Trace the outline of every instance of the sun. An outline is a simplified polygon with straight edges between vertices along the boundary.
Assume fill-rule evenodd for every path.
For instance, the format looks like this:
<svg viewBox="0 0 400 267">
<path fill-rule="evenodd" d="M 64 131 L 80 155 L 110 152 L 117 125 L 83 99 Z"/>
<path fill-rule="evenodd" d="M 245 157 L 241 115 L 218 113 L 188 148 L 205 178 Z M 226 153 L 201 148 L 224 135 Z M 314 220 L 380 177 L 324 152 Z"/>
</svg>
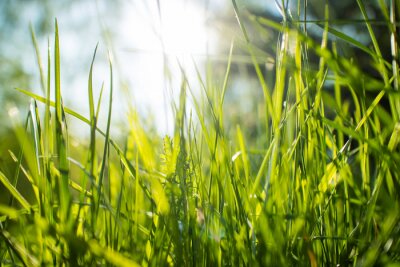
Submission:
<svg viewBox="0 0 400 267">
<path fill-rule="evenodd" d="M 160 22 L 158 32 L 162 47 L 167 55 L 170 55 L 178 57 L 192 55 L 205 54 L 207 51 L 208 39 L 209 41 L 204 13 L 201 7 L 195 3 L 189 1 L 179 0 L 171 0 L 167 1 L 160 1 Z"/>
<path fill-rule="evenodd" d="M 121 75 L 132 88 L 131 93 L 133 100 L 129 98 L 129 104 L 134 102 L 135 109 L 149 111 L 153 114 L 160 132 L 169 132 L 169 125 L 173 125 L 172 111 L 167 103 L 178 98 L 178 91 L 174 88 L 180 88 L 182 80 L 182 66 L 185 71 L 185 76 L 188 81 L 197 81 L 197 75 L 194 65 L 201 66 L 215 47 L 215 34 L 213 29 L 207 26 L 207 20 L 211 15 L 211 11 L 205 8 L 204 1 L 188 0 L 130 0 L 124 8 L 120 18 L 117 53 L 118 62 L 124 71 Z"/>
<path fill-rule="evenodd" d="M 202 1 L 186 0 L 161 0 L 137 1 L 133 0 L 126 8 L 123 12 L 120 27 L 124 42 L 129 51 L 137 53 L 143 52 L 148 53 L 157 53 L 162 52 L 170 56 L 195 55 L 205 55 L 210 47 L 211 42 L 214 38 L 213 32 L 210 27 L 207 27 L 207 18 L 210 14 Z"/>
</svg>

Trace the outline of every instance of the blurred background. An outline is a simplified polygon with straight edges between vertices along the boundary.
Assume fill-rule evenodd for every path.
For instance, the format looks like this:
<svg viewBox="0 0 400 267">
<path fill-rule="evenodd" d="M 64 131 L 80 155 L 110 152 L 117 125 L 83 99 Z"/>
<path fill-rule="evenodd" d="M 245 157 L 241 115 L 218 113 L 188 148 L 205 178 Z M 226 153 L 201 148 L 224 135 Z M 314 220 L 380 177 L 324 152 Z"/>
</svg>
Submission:
<svg viewBox="0 0 400 267">
<path fill-rule="evenodd" d="M 201 92 L 201 83 L 198 78 L 197 70 L 206 84 L 216 88 L 222 86 L 231 44 L 234 44 L 231 73 L 225 101 L 226 115 L 232 124 L 241 122 L 247 130 L 248 137 L 256 136 L 262 127 L 257 123 L 256 114 L 262 110 L 262 92 L 249 56 L 244 39 L 237 22 L 231 0 L 82 0 L 1 0 L 0 5 L 0 166 L 8 166 L 11 160 L 7 150 L 18 147 L 11 126 L 17 122 L 10 120 L 9 111 L 18 109 L 22 121 L 26 117 L 30 99 L 13 88 L 23 88 L 41 95 L 39 70 L 30 31 L 30 24 L 36 35 L 43 63 L 47 62 L 48 42 L 53 57 L 54 37 L 54 18 L 58 19 L 61 54 L 61 85 L 64 104 L 87 117 L 89 113 L 87 91 L 87 83 L 90 66 L 96 44 L 99 48 L 94 67 L 95 102 L 104 83 L 105 92 L 109 89 L 109 73 L 108 58 L 112 58 L 115 76 L 114 85 L 115 91 L 113 115 L 113 136 L 123 136 L 129 125 L 129 116 L 135 112 L 156 132 L 162 135 L 173 132 L 173 118 L 171 104 L 177 98 L 183 77 L 182 68 L 194 94 Z M 286 8 L 299 22 L 306 15 L 309 20 L 324 20 L 324 4 L 317 0 L 300 1 L 264 0 L 238 0 L 237 5 L 240 12 L 245 15 L 251 14 L 270 18 L 278 22 L 282 22 L 282 10 Z M 356 1 L 342 0 L 338 1 L 324 1 L 329 7 L 329 18 L 333 27 L 354 38 L 365 45 L 371 44 L 364 24 L 357 20 L 362 18 Z M 269 84 L 273 87 L 275 49 L 280 38 L 276 32 L 261 27 L 253 21 L 244 19 L 259 64 L 262 68 Z M 385 57 L 390 58 L 390 45 L 388 32 L 381 13 L 378 1 L 368 1 L 367 11 L 371 19 L 378 21 L 372 25 L 383 46 L 382 51 Z M 336 40 L 339 53 L 348 57 L 357 59 L 359 65 L 368 70 L 369 58 L 359 50 L 330 36 L 330 40 Z M 89 128 L 75 120 L 70 120 L 69 130 L 72 135 L 83 137 L 89 135 Z M 321 38 L 321 25 L 310 23 L 302 26 L 317 40 Z M 106 124 L 107 93 L 105 93 L 99 122 L 101 128 Z"/>
</svg>

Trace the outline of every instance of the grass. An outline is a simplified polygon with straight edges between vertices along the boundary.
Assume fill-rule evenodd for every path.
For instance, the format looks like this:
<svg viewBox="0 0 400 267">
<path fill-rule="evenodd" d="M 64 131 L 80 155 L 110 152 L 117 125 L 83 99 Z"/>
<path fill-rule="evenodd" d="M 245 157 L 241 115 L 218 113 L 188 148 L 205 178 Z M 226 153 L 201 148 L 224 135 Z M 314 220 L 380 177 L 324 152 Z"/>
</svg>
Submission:
<svg viewBox="0 0 400 267">
<path fill-rule="evenodd" d="M 398 266 L 400 259 L 400 169 L 400 134 L 397 54 L 390 63 L 383 57 L 363 2 L 357 0 L 367 30 L 372 41 L 372 47 L 365 46 L 329 24 L 329 8 L 325 13 L 325 20 L 312 22 L 321 26 L 324 32 L 320 41 L 311 38 L 300 22 L 301 1 L 296 16 L 286 12 L 282 23 L 242 13 L 233 0 L 233 5 L 263 96 L 257 106 L 255 139 L 242 123 L 232 124 L 226 111 L 225 95 L 229 93 L 234 44 L 232 44 L 224 78 L 222 84 L 197 72 L 202 96 L 197 96 L 190 84 L 183 77 L 179 102 L 173 104 L 175 115 L 175 128 L 172 136 L 160 137 L 145 129 L 135 111 L 130 114 L 130 130 L 122 146 L 111 136 L 113 101 L 113 68 L 110 60 L 110 85 L 103 87 L 96 106 L 92 80 L 96 48 L 88 77 L 89 119 L 63 105 L 60 83 L 60 44 L 56 22 L 53 65 L 49 51 L 47 58 L 47 74 L 37 51 L 43 96 L 21 89 L 16 90 L 32 99 L 25 125 L 13 126 L 22 151 L 9 151 L 17 166 L 13 177 L 0 172 L 0 180 L 10 197 L 8 203 L 0 205 L 0 257 L 2 265 L 21 266 L 57 265 L 163 266 L 167 265 L 190 266 Z M 281 37 L 277 48 L 274 82 L 267 81 L 247 30 L 249 23 L 279 33 Z M 72 156 L 66 117 L 85 122 L 90 133 L 88 145 L 79 151 L 80 159 Z M 364 52 L 378 75 L 373 76 L 362 70 L 357 61 L 341 56 L 328 34 Z M 397 53 L 394 7 L 381 2 L 382 12 L 388 16 L 387 26 L 393 34 L 391 46 L 393 53 Z M 23 179 L 29 182 L 33 198 L 21 193 L 18 185 Z M 100 109 L 107 114 L 106 130 L 102 130 L 97 125 Z M 100 105 L 103 91 L 109 93 L 108 107 Z M 317 68 L 310 62 L 312 57 L 317 58 Z M 390 107 L 385 109 L 382 100 L 388 100 Z M 193 102 L 193 111 L 187 107 L 187 101 Z M 50 99 L 51 87 L 54 92 L 54 101 Z M 33 42 L 38 52 L 36 40 L 32 31 Z"/>
</svg>

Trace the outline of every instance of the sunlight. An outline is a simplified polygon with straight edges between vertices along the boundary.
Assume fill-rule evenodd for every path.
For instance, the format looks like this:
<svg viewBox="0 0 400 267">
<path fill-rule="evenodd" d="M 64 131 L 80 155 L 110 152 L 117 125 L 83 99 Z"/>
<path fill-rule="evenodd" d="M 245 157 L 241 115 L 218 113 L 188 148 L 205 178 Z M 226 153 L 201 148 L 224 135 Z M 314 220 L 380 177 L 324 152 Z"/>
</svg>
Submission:
<svg viewBox="0 0 400 267">
<path fill-rule="evenodd" d="M 160 6 L 157 5 L 157 1 L 141 2 L 133 1 L 131 6 L 128 6 L 121 21 L 121 28 L 123 36 L 129 41 L 129 50 L 136 52 L 157 53 L 164 52 L 170 56 L 195 55 L 202 55 L 206 54 L 210 38 L 210 33 L 206 26 L 207 18 L 207 12 L 201 3 L 191 1 L 179 0 L 160 1 Z"/>
<path fill-rule="evenodd" d="M 183 56 L 199 54 L 205 54 L 207 51 L 207 44 L 208 40 L 205 17 L 202 13 L 202 9 L 194 4 L 190 4 L 186 1 L 172 0 L 174 1 L 168 1 L 168 4 L 161 4 L 161 27 L 160 35 L 164 46 L 165 52 L 169 55 L 180 57 Z"/>
<path fill-rule="evenodd" d="M 156 0 L 146 2 L 132 1 L 131 5 L 127 5 L 121 20 L 121 33 L 126 42 L 126 50 L 130 52 L 139 53 L 150 53 L 154 54 L 164 52 L 169 56 L 196 55 L 206 55 L 211 37 L 211 32 L 207 25 L 207 12 L 202 2 L 179 0 L 160 1 L 159 7 Z"/>
<path fill-rule="evenodd" d="M 206 55 L 213 51 L 213 31 L 207 27 L 207 13 L 203 2 L 176 0 L 160 1 L 159 7 L 156 0 L 150 1 L 132 1 L 124 10 L 120 23 L 122 49 L 120 49 L 119 58 L 124 70 L 123 76 L 128 78 L 128 82 L 130 82 L 136 108 L 150 111 L 156 119 L 158 128 L 161 132 L 168 132 L 168 124 L 172 124 L 172 114 L 168 107 L 169 99 L 175 99 L 177 95 L 166 88 L 179 88 L 181 81 L 181 72 L 177 60 L 185 69 L 188 81 L 196 78 L 192 60 L 193 58 L 198 65 L 204 60 Z M 167 77 L 165 72 L 166 66 L 170 75 Z M 167 59 L 162 56 L 167 55 Z"/>
</svg>

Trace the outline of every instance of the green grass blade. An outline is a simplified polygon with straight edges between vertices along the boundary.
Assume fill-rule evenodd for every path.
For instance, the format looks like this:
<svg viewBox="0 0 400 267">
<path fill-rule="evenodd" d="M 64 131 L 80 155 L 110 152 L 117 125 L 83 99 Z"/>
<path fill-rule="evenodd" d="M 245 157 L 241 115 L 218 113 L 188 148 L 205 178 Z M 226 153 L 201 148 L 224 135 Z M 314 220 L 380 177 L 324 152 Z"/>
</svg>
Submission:
<svg viewBox="0 0 400 267">
<path fill-rule="evenodd" d="M 88 87 L 89 105 L 90 117 L 93 122 L 94 122 L 95 118 L 95 113 L 93 97 L 93 67 L 96 54 L 98 47 L 98 43 L 95 48 L 95 49 L 90 67 L 88 83 Z"/>
<path fill-rule="evenodd" d="M 273 110 L 273 106 L 269 88 L 266 82 L 256 57 L 251 46 L 249 45 L 248 46 L 248 50 L 250 54 L 252 61 L 254 67 L 261 86 L 262 87 L 266 103 L 267 109 L 270 115 L 273 119 L 274 122 L 275 120 L 275 114 Z M 247 44 L 251 44 L 250 43 L 250 40 L 248 36 L 247 32 L 241 20 L 240 14 L 236 3 L 236 0 L 232 0 L 233 5 L 236 16 L 237 19 Z"/>
<path fill-rule="evenodd" d="M 276 140 L 273 140 L 270 145 L 267 151 L 264 156 L 263 160 L 260 167 L 259 168 L 256 178 L 251 189 L 250 195 L 252 195 L 256 192 L 259 187 L 260 189 L 261 180 L 265 174 L 265 171 L 270 158 L 273 151 L 273 149 L 275 146 L 274 141 Z M 267 187 L 267 185 L 264 186 Z"/>
<path fill-rule="evenodd" d="M 368 17 L 366 9 L 362 0 L 356 0 L 362 14 L 365 21 L 366 26 L 370 35 L 376 55 L 379 65 L 379 71 L 384 81 L 385 85 L 389 85 L 389 79 L 384 63 L 381 51 L 377 40 Z"/>
<path fill-rule="evenodd" d="M 67 147 L 67 139 L 66 124 L 63 107 L 61 93 L 60 70 L 60 51 L 59 42 L 58 25 L 56 19 L 55 24 L 55 56 L 54 60 L 55 92 L 56 125 L 56 145 L 58 157 L 58 169 L 60 173 L 60 179 L 58 185 L 59 192 L 60 210 L 60 218 L 62 222 L 66 222 L 69 216 L 68 215 L 70 211 L 70 203 L 71 199 L 69 191 L 69 165 Z"/>
<path fill-rule="evenodd" d="M 54 56 L 55 54 L 54 61 L 54 69 L 55 85 L 55 89 L 56 119 L 58 123 L 57 127 L 58 131 L 61 131 L 62 118 L 62 103 L 61 96 L 60 75 L 60 56 L 59 37 L 57 19 L 55 22 L 55 43 L 54 48 L 55 46 Z"/>
<path fill-rule="evenodd" d="M 124 166 L 129 170 L 129 174 L 133 177 L 135 177 L 136 172 L 135 168 L 124 155 L 123 151 L 113 139 L 109 138 L 109 143 L 113 146 L 119 157 L 121 157 L 121 160 Z M 86 118 L 80 114 L 68 108 L 64 108 L 65 112 L 70 115 L 83 122 L 89 125 L 90 127 L 90 120 Z M 16 90 L 31 97 L 40 102 L 45 103 L 47 102 L 47 99 L 31 92 L 20 88 L 16 88 Z M 106 133 L 97 127 L 96 130 L 104 137 L 106 137 Z M 50 101 L 50 105 L 55 108 L 55 103 L 54 101 Z"/>
<path fill-rule="evenodd" d="M 345 34 L 345 33 L 335 29 L 332 27 L 328 27 L 328 31 L 332 34 L 346 42 L 363 51 L 367 53 L 372 56 L 375 56 L 375 54 L 371 49 L 364 45 L 360 42 L 356 40 L 350 36 Z"/>
<path fill-rule="evenodd" d="M 35 50 L 37 62 L 40 74 L 40 79 L 42 92 L 44 93 L 46 92 L 46 88 L 45 79 L 46 81 L 44 74 L 40 52 L 37 42 L 36 37 L 32 24 L 30 24 L 30 27 L 31 37 Z"/>
<path fill-rule="evenodd" d="M 95 117 L 98 118 L 99 118 L 100 107 L 103 93 L 104 89 L 104 82 L 101 87 L 100 94 L 98 100 L 96 111 Z"/>
<path fill-rule="evenodd" d="M 225 97 L 228 84 L 228 81 L 231 67 L 232 59 L 234 44 L 232 40 L 229 53 L 227 66 L 224 79 L 220 101 L 220 112 L 219 112 L 221 117 L 220 120 L 222 123 L 222 115 L 223 105 Z"/>
<path fill-rule="evenodd" d="M 42 174 L 42 170 L 41 166 L 42 166 L 40 158 L 42 158 L 43 149 L 42 145 L 43 143 L 41 139 L 41 131 L 40 120 L 38 111 L 36 101 L 32 99 L 31 101 L 30 110 L 30 116 L 32 124 L 33 136 L 35 155 L 35 160 L 36 166 L 34 174 L 34 176 L 38 177 Z"/>
<path fill-rule="evenodd" d="M 96 175 L 95 171 L 96 169 L 96 135 L 97 119 L 97 115 L 95 112 L 93 96 L 93 66 L 98 46 L 98 44 L 97 43 L 94 53 L 91 64 L 89 73 L 88 86 L 89 109 L 90 110 L 89 114 L 90 118 L 90 135 L 89 154 L 88 158 L 89 166 L 90 179 L 93 181 L 95 179 Z"/>
<path fill-rule="evenodd" d="M 40 265 L 37 259 L 32 255 L 29 252 L 24 246 L 24 245 L 19 242 L 19 240 L 16 240 L 8 231 L 2 230 L 1 229 L 0 234 L 0 235 L 4 240 L 9 248 L 11 248 L 13 251 L 17 256 L 21 262 L 23 266 L 40 266 Z"/>
<path fill-rule="evenodd" d="M 51 129 L 51 116 L 50 109 L 51 103 L 50 105 L 51 98 L 50 100 L 51 94 L 51 60 L 50 41 L 48 38 L 47 61 L 47 79 L 46 90 L 45 97 L 46 95 L 45 107 L 44 128 L 44 139 L 46 140 L 44 150 L 45 150 L 44 154 L 46 163 L 46 169 L 48 169 L 47 162 L 48 164 L 49 153 L 53 152 L 53 137 Z"/>
<path fill-rule="evenodd" d="M 45 104 L 48 103 L 50 104 L 48 105 L 54 108 L 56 107 L 56 103 L 44 97 L 38 95 L 27 90 L 19 88 L 14 88 L 18 91 L 32 98 Z M 69 108 L 65 107 L 64 106 L 64 111 L 74 117 L 89 125 L 90 125 L 90 119 L 86 118 L 85 117 Z"/>
<path fill-rule="evenodd" d="M 98 214 L 98 209 L 100 204 L 100 200 L 101 190 L 103 186 L 103 181 L 105 173 L 105 169 L 108 161 L 109 155 L 110 134 L 111 120 L 112 109 L 113 97 L 113 70 L 112 65 L 111 58 L 109 59 L 110 77 L 110 83 L 109 104 L 108 115 L 107 119 L 107 123 L 105 135 L 105 141 L 104 145 L 103 156 L 101 164 L 101 168 L 99 174 L 99 180 L 97 186 L 97 199 L 95 199 L 95 205 L 97 206 L 96 209 L 95 214 Z"/>
<path fill-rule="evenodd" d="M 5 187 L 8 191 L 19 203 L 23 208 L 29 210 L 31 206 L 30 205 L 28 202 L 19 192 L 10 182 L 4 174 L 0 171 L 0 181 Z"/>
</svg>

